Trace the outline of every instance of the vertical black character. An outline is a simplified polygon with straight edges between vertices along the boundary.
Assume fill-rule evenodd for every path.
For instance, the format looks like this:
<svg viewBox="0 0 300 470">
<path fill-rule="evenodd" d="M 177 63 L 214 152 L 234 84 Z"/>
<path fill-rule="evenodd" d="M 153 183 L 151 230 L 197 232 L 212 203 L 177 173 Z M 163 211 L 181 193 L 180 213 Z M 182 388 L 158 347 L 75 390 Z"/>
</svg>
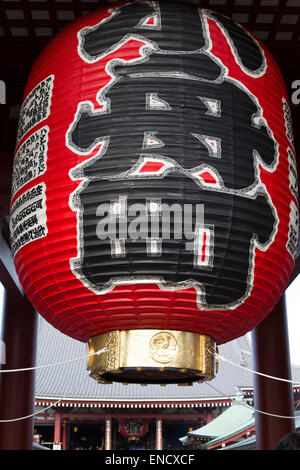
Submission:
<svg viewBox="0 0 300 470">
<path fill-rule="evenodd" d="M 265 195 L 247 196 L 247 190 L 258 182 L 258 159 L 266 165 L 272 165 L 275 161 L 276 144 L 262 117 L 258 103 L 246 89 L 224 76 L 222 67 L 206 50 L 205 33 L 198 8 L 175 3 L 131 3 L 119 8 L 111 18 L 98 26 L 84 31 L 81 43 L 81 51 L 88 58 L 100 58 L 131 33 L 147 39 L 150 46 L 147 55 L 135 63 L 114 66 L 114 79 L 102 95 L 107 104 L 105 112 L 95 112 L 87 102 L 81 106 L 67 136 L 69 147 L 87 154 L 101 141 L 107 144 L 98 159 L 83 166 L 82 175 L 89 182 L 80 193 L 81 225 L 83 247 L 78 276 L 84 276 L 93 287 L 101 290 L 110 284 L 147 278 L 157 279 L 166 286 L 197 286 L 202 293 L 201 301 L 204 305 L 220 307 L 232 305 L 249 294 L 253 268 L 253 255 L 255 246 L 266 246 L 272 237 L 275 220 L 270 204 Z M 185 240 L 163 240 L 161 225 L 159 237 L 163 248 L 154 255 L 148 248 L 146 239 L 99 239 L 96 229 L 99 219 L 96 214 L 100 204 L 107 204 L 121 196 L 126 197 L 129 205 L 150 200 L 158 200 L 169 205 L 176 202 L 183 208 L 185 202 L 204 205 L 204 221 L 202 227 L 197 227 L 194 214 L 193 223 L 195 243 L 192 249 L 186 247 Z M 256 59 L 252 66 L 243 52 L 239 31 L 217 15 L 217 19 L 228 32 L 244 66 L 255 71 L 262 66 L 263 59 L 259 47 L 254 52 Z M 139 162 L 147 158 L 170 163 L 168 173 L 141 178 L 136 172 Z M 198 168 L 210 168 L 218 178 L 218 187 L 204 188 L 193 179 Z M 145 26 L 154 13 L 158 18 L 156 27 L 152 29 Z M 255 43 L 247 33 L 241 33 L 245 35 L 255 49 Z"/>
</svg>

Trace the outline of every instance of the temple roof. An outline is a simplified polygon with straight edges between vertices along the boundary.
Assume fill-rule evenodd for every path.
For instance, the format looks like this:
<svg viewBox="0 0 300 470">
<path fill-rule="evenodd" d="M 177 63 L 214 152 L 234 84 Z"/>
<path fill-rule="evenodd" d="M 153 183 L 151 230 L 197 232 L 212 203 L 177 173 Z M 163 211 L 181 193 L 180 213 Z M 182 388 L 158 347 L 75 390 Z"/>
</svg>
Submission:
<svg viewBox="0 0 300 470">
<path fill-rule="evenodd" d="M 204 438 L 209 438 L 213 440 L 226 436 L 229 434 L 235 434 L 243 429 L 247 429 L 254 425 L 255 423 L 254 409 L 244 405 L 246 405 L 245 401 L 237 399 L 232 402 L 232 406 L 228 408 L 218 416 L 207 424 L 196 430 L 189 432 L 189 437 Z"/>
<path fill-rule="evenodd" d="M 244 433 L 255 427 L 255 413 L 254 408 L 250 407 L 240 396 L 237 396 L 232 403 L 232 405 L 207 424 L 199 428 L 188 433 L 188 436 L 179 439 L 184 444 L 189 443 L 191 438 L 210 440 L 207 442 L 203 442 L 202 447 L 210 446 L 215 446 L 213 445 L 224 441 L 242 433 Z"/>
<path fill-rule="evenodd" d="M 256 436 L 254 435 L 245 439 L 245 436 L 255 429 L 255 411 L 242 398 L 237 396 L 230 407 L 224 411 L 209 423 L 199 428 L 188 433 L 188 435 L 178 439 L 184 444 L 188 444 L 192 442 L 193 438 L 199 439 L 203 439 L 201 446 L 203 448 L 212 448 L 217 447 L 223 443 L 232 441 L 234 443 L 226 447 L 222 447 L 222 450 L 227 449 L 235 449 L 240 450 L 244 448 L 255 448 L 256 440 Z M 295 412 L 295 428 L 297 431 L 300 427 L 300 410 Z"/>
<path fill-rule="evenodd" d="M 248 371 L 222 361 L 220 362 L 217 376 L 211 382 L 195 383 L 191 386 L 179 386 L 175 384 L 170 384 L 163 387 L 159 385 L 142 386 L 138 384 L 132 384 L 124 385 L 120 383 L 100 384 L 90 377 L 86 369 L 87 359 L 82 359 L 68 364 L 38 369 L 36 375 L 36 384 L 35 395 L 39 401 L 63 398 L 63 400 L 110 403 L 148 403 L 153 402 L 168 403 L 171 407 L 175 403 L 199 403 L 199 406 L 209 406 L 210 402 L 219 402 L 220 405 L 229 404 L 236 394 L 237 390 L 252 389 L 253 385 L 252 373 Z M 53 364 L 78 358 L 88 354 L 87 346 L 59 332 L 40 316 L 39 318 L 37 356 L 37 365 Z M 247 335 L 219 347 L 219 353 L 227 359 L 237 364 L 251 368 L 251 348 Z M 300 367 L 293 367 L 293 379 L 300 382 Z"/>
</svg>

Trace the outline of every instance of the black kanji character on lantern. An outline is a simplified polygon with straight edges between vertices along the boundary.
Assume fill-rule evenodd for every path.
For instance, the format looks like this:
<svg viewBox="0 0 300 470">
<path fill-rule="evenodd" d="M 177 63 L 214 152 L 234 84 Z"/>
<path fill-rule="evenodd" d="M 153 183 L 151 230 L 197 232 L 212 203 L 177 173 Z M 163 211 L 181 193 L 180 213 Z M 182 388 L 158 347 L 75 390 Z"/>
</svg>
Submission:
<svg viewBox="0 0 300 470">
<path fill-rule="evenodd" d="M 171 6 L 162 2 L 135 2 L 112 10 L 113 14 L 104 21 L 94 27 L 89 28 L 82 30 L 82 45 L 81 43 L 82 54 L 88 58 L 94 59 L 101 57 L 109 52 L 130 35 L 135 37 L 139 36 L 142 40 L 147 39 L 157 49 L 163 51 L 171 51 L 190 52 L 201 49 L 205 45 L 205 41 L 202 31 L 201 19 L 197 8 L 175 3 Z M 148 24 L 154 14 L 156 24 Z M 191 42 L 191 30 L 196 32 Z"/>
<path fill-rule="evenodd" d="M 207 41 L 200 11 L 197 7 L 175 3 L 171 9 L 168 2 L 136 2 L 112 10 L 113 14 L 98 25 L 83 29 L 80 35 L 80 47 L 82 54 L 93 59 L 101 57 L 126 38 L 135 33 L 151 45 L 145 57 L 120 65 L 113 61 L 111 67 L 114 78 L 107 89 L 102 92 L 102 98 L 106 103 L 106 112 L 94 112 L 88 103 L 82 104 L 67 138 L 70 147 L 86 154 L 101 140 L 110 141 L 107 150 L 96 163 L 87 167 L 84 174 L 88 177 L 111 177 L 129 171 L 146 155 L 173 160 L 174 165 L 189 170 L 205 165 L 212 169 L 220 185 L 232 189 L 245 189 L 256 183 L 257 173 L 257 155 L 266 166 L 275 163 L 275 143 L 261 116 L 261 110 L 252 95 L 235 82 L 223 76 L 224 71 L 212 55 L 206 53 Z M 225 28 L 243 63 L 249 68 L 261 68 L 263 59 L 260 48 L 250 35 L 241 28 L 220 15 L 209 13 Z M 247 50 L 251 50 L 251 62 L 247 61 Z M 154 17 L 157 23 L 149 26 L 149 20 Z"/>
<path fill-rule="evenodd" d="M 107 65 L 113 79 L 97 98 L 103 100 L 103 110 L 95 110 L 90 102 L 81 103 L 67 134 L 67 143 L 74 151 L 88 155 L 102 142 L 100 154 L 74 170 L 71 176 L 85 178 L 85 183 L 75 195 L 73 204 L 80 213 L 80 257 L 74 261 L 73 270 L 94 289 L 101 291 L 120 282 L 137 282 L 146 278 L 159 282 L 166 287 L 196 286 L 201 292 L 201 303 L 212 308 L 233 305 L 245 298 L 251 289 L 255 246 L 266 247 L 271 240 L 275 224 L 275 215 L 265 194 L 250 195 L 247 191 L 258 182 L 258 161 L 267 166 L 275 164 L 276 143 L 262 116 L 262 112 L 257 101 L 243 85 L 227 77 L 224 68 L 207 50 L 207 43 L 200 15 L 196 7 L 178 4 L 170 5 L 163 2 L 138 2 L 115 9 L 112 16 L 95 27 L 84 28 L 79 36 L 81 57 L 88 61 L 99 60 L 131 36 L 149 43 L 149 47 L 142 57 L 120 65 L 116 60 Z M 164 213 L 161 214 L 158 236 L 134 238 L 116 233 L 115 237 L 100 238 L 97 229 L 101 221 L 98 208 L 104 204 L 110 204 L 120 197 L 126 198 L 128 205 L 157 201 L 167 205 L 178 203 L 182 211 L 187 200 L 194 208 L 203 203 L 204 219 L 199 226 L 194 213 L 193 246 L 187 246 L 184 239 L 164 238 L 162 224 Z M 262 67 L 263 58 L 259 48 L 249 35 L 242 30 L 256 59 L 249 61 L 240 46 L 239 31 L 219 18 L 219 23 L 226 29 L 243 65 L 250 70 L 257 71 Z M 204 187 L 196 177 L 197 171 L 212 171 L 215 181 Z M 156 24 L 150 27 L 152 14 L 156 15 Z M 144 171 L 148 161 L 152 170 Z M 158 171 L 161 164 L 167 171 Z"/>
<path fill-rule="evenodd" d="M 275 144 L 266 127 L 262 121 L 256 122 L 255 117 L 258 113 L 258 106 L 248 94 L 228 79 L 218 83 L 207 81 L 189 80 L 178 78 L 150 78 L 146 76 L 132 77 L 124 74 L 109 90 L 106 94 L 110 109 L 108 114 L 94 112 L 86 104 L 78 115 L 69 136 L 71 146 L 76 149 L 87 152 L 105 137 L 110 139 L 107 150 L 96 162 L 87 166 L 84 170 L 84 175 L 89 178 L 101 178 L 112 177 L 129 171 L 142 157 L 166 158 L 172 160 L 175 165 L 187 170 L 192 170 L 204 164 L 216 170 L 226 188 L 239 189 L 247 188 L 256 182 L 256 174 L 255 155 L 259 157 L 266 165 L 273 164 L 275 153 Z"/>
<path fill-rule="evenodd" d="M 107 54 L 130 35 L 146 38 L 159 53 L 180 51 L 181 55 L 176 53 L 175 60 L 184 60 L 182 53 L 186 52 L 190 53 L 203 48 L 206 44 L 201 18 L 202 12 L 198 7 L 174 2 L 170 7 L 169 1 L 151 1 L 147 2 L 135 2 L 112 9 L 112 15 L 94 27 L 85 28 L 81 34 L 81 53 L 88 60 L 94 60 Z M 214 12 L 206 11 L 206 15 L 217 21 L 225 30 L 236 51 L 243 65 L 251 72 L 258 72 L 264 64 L 264 56 L 257 42 L 241 26 L 225 17 Z M 157 55 L 155 60 L 163 59 Z"/>
<path fill-rule="evenodd" d="M 274 215 L 270 206 L 263 195 L 250 198 L 223 192 L 202 190 L 195 182 L 178 172 L 174 172 L 161 179 L 109 181 L 92 181 L 80 194 L 83 211 L 82 225 L 84 245 L 84 255 L 79 268 L 81 273 L 92 285 L 100 290 L 123 281 L 150 279 L 162 280 L 165 286 L 198 286 L 203 292 L 203 304 L 212 307 L 233 304 L 246 295 L 249 290 L 252 271 L 254 242 L 262 246 L 268 243 L 273 231 Z M 183 214 L 186 201 L 190 203 L 192 219 L 192 229 L 197 236 L 186 246 L 186 238 L 176 239 L 176 215 L 170 219 L 170 239 L 164 238 L 164 224 L 166 220 L 165 207 L 172 207 L 174 203 L 180 205 Z M 123 229 L 117 228 L 117 238 L 104 237 L 100 240 L 96 227 L 103 223 L 103 228 L 113 216 L 117 219 L 117 224 L 122 223 L 111 202 L 117 198 L 127 197 L 126 222 L 127 238 L 119 238 Z M 130 225 L 137 215 L 130 209 L 138 203 L 145 207 L 144 215 L 148 221 L 148 232 L 137 238 L 130 237 Z M 159 219 L 158 238 L 151 240 L 151 200 L 162 207 Z M 198 227 L 196 209 L 203 203 L 204 211 L 202 220 Z M 109 207 L 108 212 L 99 217 L 100 207 Z"/>
</svg>

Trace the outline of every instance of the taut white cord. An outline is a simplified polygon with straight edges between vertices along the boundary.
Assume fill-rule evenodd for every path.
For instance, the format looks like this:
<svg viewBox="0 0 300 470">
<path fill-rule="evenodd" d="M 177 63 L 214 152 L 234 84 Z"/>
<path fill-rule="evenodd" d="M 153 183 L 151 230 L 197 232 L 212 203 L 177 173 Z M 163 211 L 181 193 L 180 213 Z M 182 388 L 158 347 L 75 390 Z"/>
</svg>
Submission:
<svg viewBox="0 0 300 470">
<path fill-rule="evenodd" d="M 263 410 L 259 410 L 252 406 L 245 403 L 239 402 L 237 403 L 242 406 L 243 406 L 252 410 L 258 413 L 260 413 L 269 416 L 278 418 L 291 419 L 295 419 L 295 416 L 287 416 L 279 415 L 262 411 Z M 228 396 L 207 382 L 207 385 L 219 393 L 227 398 L 232 401 L 232 398 Z"/>
<path fill-rule="evenodd" d="M 209 351 L 210 353 L 211 354 L 215 356 L 220 360 L 224 362 L 226 362 L 237 367 L 255 374 L 268 378 L 280 381 L 285 382 L 291 383 L 295 385 L 300 385 L 300 382 L 294 381 L 291 380 L 265 374 L 254 370 L 238 364 L 229 360 L 215 352 Z"/>
<path fill-rule="evenodd" d="M 57 400 L 57 401 L 43 409 L 32 414 L 25 416 L 17 418 L 2 420 L 0 420 L 0 423 L 4 423 L 20 421 L 23 420 L 28 419 L 42 413 L 47 410 L 55 406 L 62 401 L 69 399 L 66 397 L 64 397 Z M 62 363 L 48 365 L 44 366 L 39 366 L 42 367 L 50 367 L 54 365 L 59 365 L 75 361 L 76 360 L 82 359 L 83 357 L 87 357 L 95 355 L 99 355 L 105 352 L 106 348 L 104 348 L 100 350 L 87 356 L 83 356 L 80 358 L 75 359 L 70 361 L 66 361 Z M 74 391 L 78 390 L 79 388 L 86 379 L 84 378 L 80 383 L 75 389 Z M 28 368 L 30 369 L 26 369 L 24 370 L 29 370 L 33 368 Z M 13 372 L 17 370 L 11 370 Z M 6 371 L 4 372 L 8 372 L 10 371 Z"/>
<path fill-rule="evenodd" d="M 5 370 L 0 370 L 0 373 L 6 373 L 21 372 L 25 371 L 34 370 L 51 367 L 58 366 L 81 360 L 95 355 L 99 355 L 106 351 L 106 347 L 102 349 L 97 351 L 93 353 L 90 353 L 86 355 L 76 358 L 68 360 L 61 362 L 45 365 L 36 366 L 25 368 Z"/>
<path fill-rule="evenodd" d="M 35 416 L 42 413 L 48 409 L 49 409 L 55 406 L 59 403 L 65 399 L 63 398 L 61 398 L 54 403 L 45 408 L 44 408 L 41 410 L 32 414 L 22 417 L 11 419 L 4 420 L 0 420 L 0 423 L 4 423 L 13 422 L 24 420 Z"/>
</svg>

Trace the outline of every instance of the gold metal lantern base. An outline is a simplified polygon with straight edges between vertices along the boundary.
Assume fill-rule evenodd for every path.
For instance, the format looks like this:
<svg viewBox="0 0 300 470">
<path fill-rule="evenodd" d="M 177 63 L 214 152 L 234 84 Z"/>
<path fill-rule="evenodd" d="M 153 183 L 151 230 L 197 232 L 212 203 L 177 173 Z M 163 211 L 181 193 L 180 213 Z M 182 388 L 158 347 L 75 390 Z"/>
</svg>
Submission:
<svg viewBox="0 0 300 470">
<path fill-rule="evenodd" d="M 106 348 L 105 352 L 100 355 L 90 356 L 87 368 L 94 379 L 99 383 L 121 382 L 125 384 L 132 383 L 140 383 L 141 385 L 156 384 L 164 385 L 174 383 L 181 385 L 190 385 L 197 380 L 201 382 L 210 380 L 217 374 L 217 364 L 213 352 L 215 348 L 215 343 L 210 337 L 190 332 L 170 330 L 159 330 L 148 329 L 144 330 L 113 331 L 93 337 L 89 342 L 89 349 L 90 355 L 101 349 Z"/>
</svg>

